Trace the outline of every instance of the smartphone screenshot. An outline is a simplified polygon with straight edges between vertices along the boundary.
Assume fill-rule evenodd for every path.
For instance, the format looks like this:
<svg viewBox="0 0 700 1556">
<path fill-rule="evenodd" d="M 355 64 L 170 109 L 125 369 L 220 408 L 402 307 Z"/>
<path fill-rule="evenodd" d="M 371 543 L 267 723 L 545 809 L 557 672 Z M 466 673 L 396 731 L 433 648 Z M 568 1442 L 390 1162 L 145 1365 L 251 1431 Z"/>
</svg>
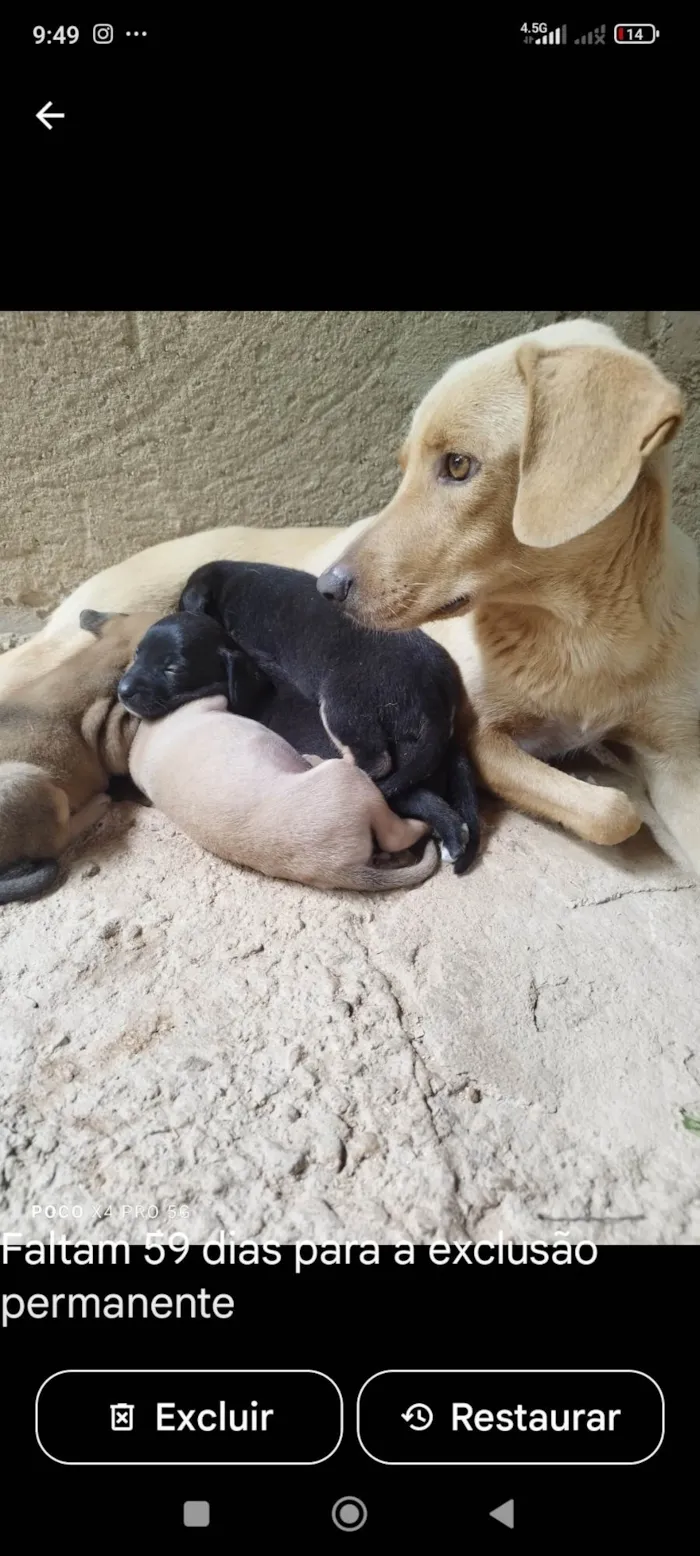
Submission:
<svg viewBox="0 0 700 1556">
<path fill-rule="evenodd" d="M 360 1550 L 493 1549 L 692 1537 L 693 1405 L 700 1207 L 700 630 L 699 509 L 700 323 L 691 222 L 694 23 L 472 17 L 68 12 L 9 18 L 4 43 L 7 169 L 0 313 L 0 1341 L 7 1415 L 8 1536 L 173 1548 L 334 1550 L 352 1532 Z"/>
</svg>

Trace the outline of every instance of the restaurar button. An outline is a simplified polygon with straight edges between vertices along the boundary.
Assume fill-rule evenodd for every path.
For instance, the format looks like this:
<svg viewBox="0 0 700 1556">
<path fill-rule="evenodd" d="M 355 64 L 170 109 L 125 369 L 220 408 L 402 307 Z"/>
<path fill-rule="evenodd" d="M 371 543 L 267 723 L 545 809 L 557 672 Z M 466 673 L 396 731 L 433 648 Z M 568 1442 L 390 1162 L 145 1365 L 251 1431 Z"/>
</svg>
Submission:
<svg viewBox="0 0 700 1556">
<path fill-rule="evenodd" d="M 522 1371 L 459 1370 L 391 1371 L 375 1374 L 365 1383 L 358 1396 L 357 1429 L 360 1444 L 368 1456 L 383 1464 L 420 1465 L 639 1464 L 655 1455 L 664 1437 L 664 1397 L 656 1381 L 643 1371 L 526 1370 Z"/>
</svg>

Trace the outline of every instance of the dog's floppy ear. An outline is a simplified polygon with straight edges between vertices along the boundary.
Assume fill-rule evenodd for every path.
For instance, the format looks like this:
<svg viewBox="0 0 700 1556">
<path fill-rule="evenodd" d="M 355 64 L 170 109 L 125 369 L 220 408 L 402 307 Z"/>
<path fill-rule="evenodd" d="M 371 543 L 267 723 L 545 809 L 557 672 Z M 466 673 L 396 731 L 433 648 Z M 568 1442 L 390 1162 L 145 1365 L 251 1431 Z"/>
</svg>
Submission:
<svg viewBox="0 0 700 1556">
<path fill-rule="evenodd" d="M 551 548 L 584 534 L 611 514 L 629 494 L 648 455 L 675 436 L 684 414 L 681 395 L 646 358 L 595 346 L 570 347 L 549 351 L 532 342 L 519 347 L 515 360 L 528 388 L 527 418 L 520 463 L 520 479 L 513 519 L 515 537 L 527 546 Z"/>
<path fill-rule="evenodd" d="M 90 632 L 96 637 L 100 637 L 105 624 L 116 614 L 122 614 L 113 612 L 107 613 L 89 609 L 85 609 L 80 613 L 79 622 L 80 628 Z"/>
<path fill-rule="evenodd" d="M 179 611 L 193 614 L 206 615 L 219 622 L 221 618 L 218 607 L 216 595 L 211 576 L 211 565 L 206 565 L 196 571 L 187 582 L 177 605 Z"/>
<path fill-rule="evenodd" d="M 223 665 L 227 686 L 227 692 L 230 710 L 236 711 L 237 705 L 237 661 L 239 657 L 239 651 L 226 647 L 221 647 L 218 652 Z"/>
<path fill-rule="evenodd" d="M 253 710 L 259 702 L 261 695 L 270 685 L 266 676 L 249 657 L 245 652 L 236 647 L 221 646 L 219 653 L 225 667 L 230 711 L 245 716 L 251 716 Z"/>
</svg>

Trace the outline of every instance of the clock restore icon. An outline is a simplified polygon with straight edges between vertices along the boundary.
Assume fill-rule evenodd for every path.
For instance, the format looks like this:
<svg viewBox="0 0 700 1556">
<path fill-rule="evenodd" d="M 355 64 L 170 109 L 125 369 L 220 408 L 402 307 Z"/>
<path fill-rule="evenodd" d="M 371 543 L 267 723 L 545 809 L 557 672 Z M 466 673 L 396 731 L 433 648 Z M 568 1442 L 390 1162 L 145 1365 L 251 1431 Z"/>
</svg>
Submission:
<svg viewBox="0 0 700 1556">
<path fill-rule="evenodd" d="M 401 1414 L 401 1419 L 407 1423 L 412 1431 L 424 1431 L 432 1425 L 434 1417 L 430 1407 L 422 1403 L 414 1403 L 406 1411 Z"/>
</svg>

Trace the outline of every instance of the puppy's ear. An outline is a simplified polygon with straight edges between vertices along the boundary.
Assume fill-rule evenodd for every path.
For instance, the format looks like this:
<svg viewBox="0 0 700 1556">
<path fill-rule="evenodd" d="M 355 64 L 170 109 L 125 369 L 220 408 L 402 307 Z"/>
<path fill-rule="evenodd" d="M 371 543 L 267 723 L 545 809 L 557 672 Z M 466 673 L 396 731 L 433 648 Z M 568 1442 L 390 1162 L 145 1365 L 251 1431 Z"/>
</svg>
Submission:
<svg viewBox="0 0 700 1556">
<path fill-rule="evenodd" d="M 228 700 L 231 711 L 237 711 L 237 695 L 238 685 L 237 660 L 241 657 L 238 650 L 222 646 L 218 651 L 219 657 L 223 665 L 227 687 Z"/>
<path fill-rule="evenodd" d="M 207 567 L 201 577 L 195 572 L 186 585 L 181 595 L 178 605 L 178 610 L 194 614 L 206 615 L 220 622 L 220 614 L 218 609 L 215 591 L 211 582 L 207 580 L 206 574 L 209 570 Z"/>
<path fill-rule="evenodd" d="M 244 717 L 250 716 L 260 700 L 262 694 L 269 685 L 267 678 L 258 668 L 245 652 L 235 647 L 221 646 L 219 653 L 225 667 L 230 710 Z"/>
<path fill-rule="evenodd" d="M 103 629 L 107 622 L 112 619 L 114 615 L 119 614 L 114 612 L 106 613 L 94 610 L 86 609 L 80 612 L 79 622 L 80 628 L 90 632 L 96 637 L 100 637 Z"/>
<path fill-rule="evenodd" d="M 528 390 L 527 418 L 520 463 L 520 481 L 513 519 L 515 537 L 527 546 L 551 548 L 585 533 L 610 515 L 631 492 L 647 456 L 674 437 L 684 417 L 681 395 L 646 358 L 596 346 L 572 347 L 549 351 L 530 341 L 516 352 L 516 361 Z"/>
</svg>

